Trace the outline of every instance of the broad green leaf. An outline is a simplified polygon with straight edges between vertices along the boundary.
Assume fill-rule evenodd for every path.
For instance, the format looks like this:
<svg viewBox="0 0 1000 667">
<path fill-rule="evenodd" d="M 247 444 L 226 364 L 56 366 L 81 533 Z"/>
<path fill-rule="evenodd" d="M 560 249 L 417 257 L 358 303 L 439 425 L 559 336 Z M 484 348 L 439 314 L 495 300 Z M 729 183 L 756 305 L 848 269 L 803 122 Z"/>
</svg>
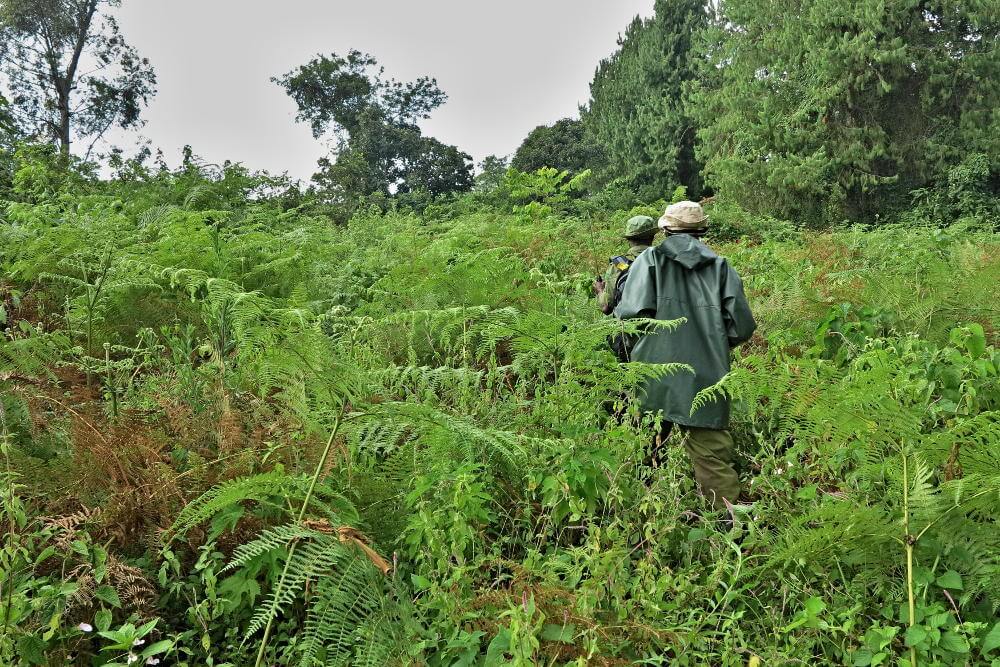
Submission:
<svg viewBox="0 0 1000 667">
<path fill-rule="evenodd" d="M 136 633 L 139 638 L 146 636 L 155 626 L 160 619 L 156 618 L 138 628 Z"/>
<path fill-rule="evenodd" d="M 986 339 L 984 330 L 981 324 L 977 323 L 973 323 L 968 326 L 970 334 L 965 343 L 968 353 L 974 358 L 980 357 L 985 353 L 986 347 Z"/>
<path fill-rule="evenodd" d="M 809 615 L 814 616 L 822 612 L 826 607 L 826 603 L 819 597 L 814 596 L 807 599 L 805 603 L 805 610 Z"/>
<path fill-rule="evenodd" d="M 572 644 L 574 643 L 575 629 L 575 625 L 571 624 L 562 625 L 558 624 L 544 624 L 540 637 L 544 640 Z"/>
<path fill-rule="evenodd" d="M 940 628 L 948 626 L 954 621 L 953 616 L 947 612 L 940 612 L 929 616 L 926 620 L 925 624 L 931 628 Z M 918 612 L 921 610 L 918 607 Z"/>
<path fill-rule="evenodd" d="M 101 651 L 112 650 L 126 650 L 131 649 L 133 640 L 132 633 L 127 632 L 108 630 L 110 631 L 101 631 L 96 634 L 114 643 L 102 647 Z"/>
<path fill-rule="evenodd" d="M 957 590 L 963 590 L 963 584 L 962 579 L 959 573 L 953 570 L 949 570 L 936 579 L 936 584 L 942 588 Z"/>
<path fill-rule="evenodd" d="M 148 658 L 164 652 L 170 649 L 173 645 L 173 640 L 162 640 L 152 644 L 141 652 L 141 657 Z"/>
<path fill-rule="evenodd" d="M 17 655 L 29 665 L 41 665 L 45 663 L 45 657 L 44 653 L 45 645 L 41 639 L 33 635 L 26 634 L 18 638 L 16 645 Z"/>
<path fill-rule="evenodd" d="M 487 650 L 484 663 L 485 667 L 496 667 L 507 664 L 505 655 L 510 645 L 510 630 L 505 627 L 501 627 L 496 635 L 489 644 Z"/>
<path fill-rule="evenodd" d="M 687 541 L 690 543 L 696 542 L 704 538 L 708 533 L 703 529 L 697 528 L 692 528 L 688 533 L 687 537 Z"/>
<path fill-rule="evenodd" d="M 109 629 L 112 619 L 112 612 L 109 610 L 101 608 L 95 615 L 95 626 L 99 632 L 104 632 Z"/>
<path fill-rule="evenodd" d="M 51 616 L 48 625 L 48 629 L 42 636 L 43 641 L 49 641 L 55 634 L 60 625 L 62 615 L 60 611 Z"/>
<path fill-rule="evenodd" d="M 991 652 L 1000 647 L 1000 622 L 997 622 L 987 634 L 983 637 L 981 650 L 984 655 Z"/>
<path fill-rule="evenodd" d="M 75 594 L 79 590 L 80 586 L 77 582 L 73 581 L 66 581 L 61 584 L 59 590 L 59 594 L 62 596 L 69 596 Z"/>
<path fill-rule="evenodd" d="M 926 639 L 928 635 L 927 631 L 923 626 L 917 625 L 913 625 L 908 628 L 905 634 L 905 642 L 906 646 L 911 647 L 918 645 Z"/>
<path fill-rule="evenodd" d="M 95 597 L 104 602 L 116 608 L 121 608 L 121 602 L 117 592 L 111 585 L 102 585 L 97 588 L 94 593 Z"/>
<path fill-rule="evenodd" d="M 42 550 L 36 558 L 34 562 L 36 566 L 40 564 L 52 556 L 56 553 L 55 547 L 49 546 Z"/>
<path fill-rule="evenodd" d="M 942 635 L 939 646 L 949 651 L 960 653 L 968 653 L 970 650 L 970 644 L 964 637 L 952 631 L 947 631 Z"/>
<path fill-rule="evenodd" d="M 923 585 L 931 583 L 934 579 L 933 573 L 929 567 L 921 566 L 919 565 L 913 568 L 913 573 L 914 583 L 918 585 Z"/>
<path fill-rule="evenodd" d="M 817 496 L 818 487 L 814 484 L 800 488 L 796 494 L 796 499 L 807 500 L 814 500 Z"/>
<path fill-rule="evenodd" d="M 862 648 L 855 652 L 852 664 L 855 667 L 866 667 L 872 664 L 872 660 L 874 655 L 870 649 L 866 648 Z"/>
</svg>

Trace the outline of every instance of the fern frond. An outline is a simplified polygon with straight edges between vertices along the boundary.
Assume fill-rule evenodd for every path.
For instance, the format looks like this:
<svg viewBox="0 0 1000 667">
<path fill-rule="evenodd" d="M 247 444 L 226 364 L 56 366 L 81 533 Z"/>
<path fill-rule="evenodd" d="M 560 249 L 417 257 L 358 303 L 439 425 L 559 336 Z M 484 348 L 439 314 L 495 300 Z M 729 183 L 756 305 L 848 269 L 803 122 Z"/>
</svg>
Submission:
<svg viewBox="0 0 1000 667">
<path fill-rule="evenodd" d="M 279 468 L 268 473 L 242 478 L 218 485 L 187 505 L 182 511 L 171 530 L 174 536 L 181 536 L 188 530 L 233 505 L 246 501 L 254 501 L 288 513 L 288 501 L 301 501 L 306 497 L 310 477 L 306 475 L 288 475 Z M 330 523 L 355 525 L 359 522 L 357 512 L 352 502 L 342 494 L 330 488 L 327 484 L 320 482 L 313 489 L 308 508 L 310 514 Z"/>
</svg>

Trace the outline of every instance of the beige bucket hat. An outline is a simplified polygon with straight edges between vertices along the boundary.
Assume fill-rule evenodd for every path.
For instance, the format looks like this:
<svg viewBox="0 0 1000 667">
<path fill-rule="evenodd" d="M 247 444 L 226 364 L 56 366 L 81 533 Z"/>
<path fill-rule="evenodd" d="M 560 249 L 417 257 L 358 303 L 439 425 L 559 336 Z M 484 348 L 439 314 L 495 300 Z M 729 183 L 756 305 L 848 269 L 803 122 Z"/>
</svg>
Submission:
<svg viewBox="0 0 1000 667">
<path fill-rule="evenodd" d="M 708 226 L 708 218 L 700 204 L 692 201 L 681 201 L 668 206 L 658 222 L 660 228 L 668 232 L 693 232 L 706 230 Z"/>
</svg>

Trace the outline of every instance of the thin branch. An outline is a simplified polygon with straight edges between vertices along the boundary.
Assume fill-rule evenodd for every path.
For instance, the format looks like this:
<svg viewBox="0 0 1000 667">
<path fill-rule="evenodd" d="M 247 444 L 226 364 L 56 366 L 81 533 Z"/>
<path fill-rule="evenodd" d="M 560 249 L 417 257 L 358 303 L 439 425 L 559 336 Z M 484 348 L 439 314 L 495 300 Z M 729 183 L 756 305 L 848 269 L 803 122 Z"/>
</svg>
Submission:
<svg viewBox="0 0 1000 667">
<path fill-rule="evenodd" d="M 16 59 L 11 59 L 8 63 L 26 73 L 41 77 L 48 77 L 51 75 L 43 70 L 28 67 L 23 63 Z"/>
<path fill-rule="evenodd" d="M 114 114 L 100 131 L 96 135 L 89 145 L 84 157 L 84 161 L 88 161 L 92 151 L 97 142 L 102 139 L 105 134 L 115 122 L 118 114 Z"/>
</svg>

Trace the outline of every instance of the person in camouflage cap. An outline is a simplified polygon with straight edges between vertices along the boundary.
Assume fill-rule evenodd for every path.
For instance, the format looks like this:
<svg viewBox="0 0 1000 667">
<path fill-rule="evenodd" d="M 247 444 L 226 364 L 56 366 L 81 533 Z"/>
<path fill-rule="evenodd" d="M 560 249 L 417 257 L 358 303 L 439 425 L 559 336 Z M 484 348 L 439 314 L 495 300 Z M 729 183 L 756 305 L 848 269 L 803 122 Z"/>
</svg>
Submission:
<svg viewBox="0 0 1000 667">
<path fill-rule="evenodd" d="M 699 392 L 719 382 L 730 370 L 730 351 L 750 338 L 756 327 L 739 275 L 727 262 L 699 239 L 708 229 L 708 219 L 698 202 L 684 201 L 669 205 L 658 223 L 667 236 L 662 243 L 643 252 L 630 266 L 630 274 L 613 314 L 620 319 L 644 318 L 687 321 L 674 330 L 660 329 L 642 336 L 631 349 L 631 360 L 655 364 L 680 363 L 689 365 L 693 371 L 648 378 L 641 390 L 642 412 L 661 416 L 661 429 L 654 443 L 654 463 L 674 424 L 684 433 L 684 443 L 703 494 L 716 509 L 737 503 L 742 488 L 735 467 L 734 442 L 728 430 L 731 403 L 724 396 L 692 410 L 693 400 Z"/>
<path fill-rule="evenodd" d="M 609 258 L 609 265 L 603 277 L 599 277 L 594 283 L 599 309 L 606 315 L 610 315 L 620 300 L 630 266 L 643 251 L 650 247 L 657 232 L 657 223 L 652 217 L 641 215 L 631 217 L 626 223 L 624 237 L 630 244 L 628 251 L 622 255 Z M 628 360 L 630 347 L 634 342 L 634 338 L 625 334 L 620 334 L 612 338 L 609 342 L 618 359 L 623 362 Z"/>
</svg>

